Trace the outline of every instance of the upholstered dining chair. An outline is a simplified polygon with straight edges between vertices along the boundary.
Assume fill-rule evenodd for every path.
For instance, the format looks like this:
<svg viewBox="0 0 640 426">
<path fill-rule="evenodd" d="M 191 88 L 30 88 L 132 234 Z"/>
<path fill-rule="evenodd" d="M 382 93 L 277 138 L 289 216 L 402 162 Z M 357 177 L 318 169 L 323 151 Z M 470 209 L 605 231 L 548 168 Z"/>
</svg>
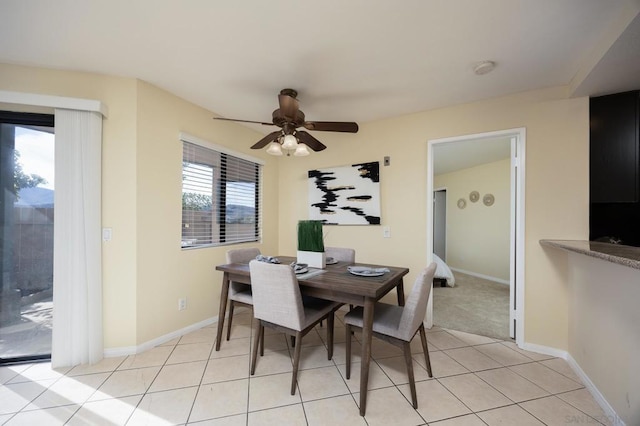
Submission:
<svg viewBox="0 0 640 426">
<path fill-rule="evenodd" d="M 331 257 L 338 261 L 341 261 L 351 263 L 355 263 L 355 250 L 350 248 L 329 247 L 325 247 L 325 252 L 327 258 Z"/>
<path fill-rule="evenodd" d="M 256 367 L 258 347 L 264 340 L 264 327 L 268 327 L 295 337 L 298 343 L 295 347 L 293 369 L 291 385 L 291 395 L 295 394 L 296 384 L 302 344 L 301 339 L 323 319 L 327 318 L 327 351 L 329 361 L 333 355 L 333 336 L 334 312 L 340 305 L 339 303 L 321 299 L 306 297 L 303 301 L 297 278 L 293 269 L 288 265 L 271 264 L 254 260 L 249 263 L 253 294 L 253 302 L 255 325 L 250 374 L 254 375 Z"/>
<path fill-rule="evenodd" d="M 415 335 L 420 332 L 427 370 L 429 377 L 433 377 L 427 344 L 426 334 L 423 322 L 434 276 L 436 269 L 436 264 L 432 263 L 423 270 L 417 278 L 410 294 L 404 306 L 399 306 L 378 302 L 374 305 L 373 335 L 392 344 L 401 348 L 404 354 L 409 381 L 413 407 L 417 409 L 417 399 L 410 344 Z M 362 328 L 363 322 L 363 307 L 358 307 L 346 314 L 344 318 L 346 329 L 346 378 L 350 379 L 351 359 L 351 332 L 353 327 Z"/>
<path fill-rule="evenodd" d="M 226 338 L 227 342 L 230 338 L 230 336 L 235 305 L 238 304 L 249 307 L 253 306 L 252 290 L 250 285 L 231 281 L 229 287 L 228 299 L 229 301 L 229 306 L 228 325 Z M 248 263 L 259 255 L 261 254 L 259 248 L 245 248 L 241 249 L 235 249 L 227 251 L 226 256 L 226 263 Z"/>
</svg>

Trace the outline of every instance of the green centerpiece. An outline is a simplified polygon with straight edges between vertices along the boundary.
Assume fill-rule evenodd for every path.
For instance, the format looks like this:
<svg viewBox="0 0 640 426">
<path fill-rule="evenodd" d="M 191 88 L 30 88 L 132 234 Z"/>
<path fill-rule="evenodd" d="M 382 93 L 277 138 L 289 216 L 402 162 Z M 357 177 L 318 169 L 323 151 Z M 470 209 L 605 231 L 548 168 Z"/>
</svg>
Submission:
<svg viewBox="0 0 640 426">
<path fill-rule="evenodd" d="M 326 258 L 324 250 L 323 233 L 322 222 L 315 220 L 302 220 L 298 222 L 298 248 L 297 263 L 305 263 L 312 267 L 321 268 L 325 268 L 326 264 Z"/>
</svg>

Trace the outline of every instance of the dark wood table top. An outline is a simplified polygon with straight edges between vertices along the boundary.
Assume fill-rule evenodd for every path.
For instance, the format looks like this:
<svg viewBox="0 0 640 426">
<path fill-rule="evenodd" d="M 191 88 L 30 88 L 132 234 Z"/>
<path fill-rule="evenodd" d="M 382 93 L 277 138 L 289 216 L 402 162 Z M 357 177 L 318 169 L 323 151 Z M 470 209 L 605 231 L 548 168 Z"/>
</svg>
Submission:
<svg viewBox="0 0 640 426">
<path fill-rule="evenodd" d="M 362 297 L 372 298 L 377 300 L 394 288 L 402 278 L 409 272 L 409 268 L 357 263 L 338 262 L 337 264 L 326 266 L 322 273 L 305 278 L 303 273 L 298 278 L 299 283 L 310 290 L 315 289 L 323 292 L 339 294 L 339 293 Z M 237 278 L 245 277 L 244 283 L 250 275 L 249 264 L 226 264 L 216 266 L 216 270 L 229 273 Z M 376 268 L 386 268 L 390 271 L 376 277 L 366 277 L 353 275 L 347 270 L 347 266 L 364 266 Z M 296 260 L 296 257 L 278 256 L 282 264 L 288 264 Z M 310 272 L 316 268 L 309 268 Z"/>
</svg>

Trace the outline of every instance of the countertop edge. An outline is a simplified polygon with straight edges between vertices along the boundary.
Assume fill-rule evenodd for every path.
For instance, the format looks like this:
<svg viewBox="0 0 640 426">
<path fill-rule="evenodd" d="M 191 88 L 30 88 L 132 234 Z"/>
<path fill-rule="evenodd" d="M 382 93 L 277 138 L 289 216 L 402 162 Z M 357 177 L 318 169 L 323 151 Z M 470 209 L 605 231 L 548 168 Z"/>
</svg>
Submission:
<svg viewBox="0 0 640 426">
<path fill-rule="evenodd" d="M 628 246 L 581 240 L 557 240 L 543 239 L 539 241 L 542 246 L 557 248 L 572 252 L 577 253 L 636 269 L 640 270 L 640 248 Z"/>
</svg>

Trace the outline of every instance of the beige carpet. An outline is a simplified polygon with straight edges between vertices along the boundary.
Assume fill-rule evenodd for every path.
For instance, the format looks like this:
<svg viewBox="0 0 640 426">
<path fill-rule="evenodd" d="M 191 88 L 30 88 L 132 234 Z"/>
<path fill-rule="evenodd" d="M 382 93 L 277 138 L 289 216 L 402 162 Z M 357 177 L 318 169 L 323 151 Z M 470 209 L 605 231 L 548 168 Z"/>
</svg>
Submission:
<svg viewBox="0 0 640 426">
<path fill-rule="evenodd" d="M 441 327 L 501 339 L 509 339 L 509 286 L 454 271 L 456 287 L 434 287 L 434 324 Z"/>
</svg>

